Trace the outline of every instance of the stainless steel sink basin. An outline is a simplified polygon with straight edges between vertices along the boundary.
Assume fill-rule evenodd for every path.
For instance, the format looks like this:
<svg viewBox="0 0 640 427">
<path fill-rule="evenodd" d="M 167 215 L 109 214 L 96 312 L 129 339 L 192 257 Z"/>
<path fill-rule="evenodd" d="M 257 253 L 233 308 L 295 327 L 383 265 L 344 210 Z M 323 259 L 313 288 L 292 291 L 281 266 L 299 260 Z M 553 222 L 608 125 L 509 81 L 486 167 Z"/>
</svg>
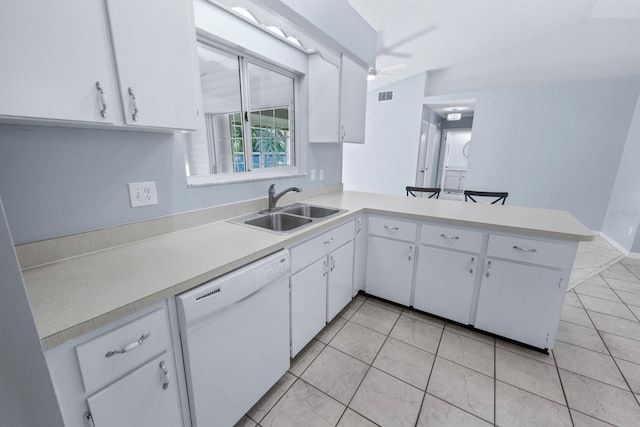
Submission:
<svg viewBox="0 0 640 427">
<path fill-rule="evenodd" d="M 236 224 L 253 227 L 269 231 L 280 234 L 286 234 L 291 233 L 300 229 L 328 219 L 332 216 L 345 212 L 346 210 L 310 205 L 302 203 L 295 203 L 290 205 L 278 208 L 276 212 L 262 211 L 230 219 L 227 221 Z"/>
<path fill-rule="evenodd" d="M 311 218 L 321 218 L 328 217 L 341 211 L 338 209 L 327 208 L 310 205 L 299 205 L 299 206 L 288 208 L 283 209 L 284 213 L 306 217 Z"/>
<path fill-rule="evenodd" d="M 244 221 L 246 224 L 274 231 L 287 231 L 295 229 L 301 226 L 312 222 L 312 219 L 304 217 L 291 215 L 284 213 L 269 213 L 256 218 Z"/>
</svg>

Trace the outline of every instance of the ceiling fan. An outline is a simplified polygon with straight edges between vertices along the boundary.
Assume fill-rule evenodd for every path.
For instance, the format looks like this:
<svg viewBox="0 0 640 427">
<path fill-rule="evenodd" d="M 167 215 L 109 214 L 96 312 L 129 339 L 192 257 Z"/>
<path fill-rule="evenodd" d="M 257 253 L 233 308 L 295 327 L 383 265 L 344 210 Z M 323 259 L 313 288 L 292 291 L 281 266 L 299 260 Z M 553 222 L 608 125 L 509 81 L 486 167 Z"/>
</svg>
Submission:
<svg viewBox="0 0 640 427">
<path fill-rule="evenodd" d="M 378 68 L 373 67 L 369 67 L 367 79 L 370 81 L 375 79 L 378 75 L 382 74 L 394 76 L 395 75 L 388 72 L 401 69 L 408 67 L 405 62 L 400 63 L 384 67 Z"/>
</svg>

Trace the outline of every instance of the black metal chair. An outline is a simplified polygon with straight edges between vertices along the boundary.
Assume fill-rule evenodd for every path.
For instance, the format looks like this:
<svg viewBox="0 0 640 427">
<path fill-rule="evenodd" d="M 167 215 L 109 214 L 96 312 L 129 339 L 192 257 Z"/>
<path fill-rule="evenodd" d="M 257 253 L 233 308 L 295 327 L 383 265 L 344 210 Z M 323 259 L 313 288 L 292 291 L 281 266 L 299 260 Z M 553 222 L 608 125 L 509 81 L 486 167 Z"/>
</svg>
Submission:
<svg viewBox="0 0 640 427">
<path fill-rule="evenodd" d="M 434 198 L 434 196 L 438 200 L 441 189 L 439 188 L 431 188 L 419 187 L 407 186 L 406 189 L 406 195 L 408 196 L 410 195 L 414 197 L 418 197 L 416 193 L 433 193 L 427 197 L 430 198 Z"/>
<path fill-rule="evenodd" d="M 465 190 L 464 193 L 465 199 L 465 203 L 469 198 L 473 202 L 477 202 L 473 197 L 486 197 L 497 198 L 490 204 L 495 204 L 501 201 L 503 206 L 504 205 L 509 192 L 493 192 L 477 191 Z"/>
</svg>

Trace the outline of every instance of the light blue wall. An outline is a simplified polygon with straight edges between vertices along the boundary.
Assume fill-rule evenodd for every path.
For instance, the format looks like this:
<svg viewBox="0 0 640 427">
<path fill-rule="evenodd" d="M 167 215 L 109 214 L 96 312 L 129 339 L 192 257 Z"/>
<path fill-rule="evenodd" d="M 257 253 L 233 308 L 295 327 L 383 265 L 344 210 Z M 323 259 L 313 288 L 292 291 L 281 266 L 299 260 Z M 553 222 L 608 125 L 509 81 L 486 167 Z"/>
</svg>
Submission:
<svg viewBox="0 0 640 427">
<path fill-rule="evenodd" d="M 4 202 L 8 222 L 16 244 L 29 242 L 122 224 L 252 199 L 266 197 L 268 187 L 271 181 L 258 181 L 200 187 L 186 187 L 184 135 L 180 133 L 152 133 L 27 126 L 0 125 L 0 196 Z M 325 182 L 310 182 L 307 176 L 274 180 L 278 187 L 301 185 L 303 189 L 341 183 L 341 153 L 339 145 L 309 144 L 307 168 L 325 169 Z M 130 208 L 127 182 L 156 181 L 159 205 L 136 208 Z"/>
<path fill-rule="evenodd" d="M 592 230 L 602 230 L 604 218 L 640 90 L 640 76 L 520 87 L 445 96 L 425 97 L 426 102 L 476 98 L 476 108 L 473 126 L 473 141 L 471 145 L 465 187 L 477 190 L 510 192 L 507 204 L 567 210 Z"/>
<path fill-rule="evenodd" d="M 345 144 L 343 162 L 343 181 L 346 190 L 351 190 L 405 195 L 404 187 L 415 184 L 415 178 L 423 105 L 422 101 L 426 77 L 425 72 L 391 85 L 368 93 L 367 102 L 365 144 Z M 385 102 L 377 102 L 377 91 L 394 90 L 393 101 Z"/>
<path fill-rule="evenodd" d="M 640 158 L 640 97 L 635 108 L 635 113 L 626 139 L 626 143 L 611 196 L 606 213 L 602 231 L 627 250 L 640 253 L 640 242 L 636 236 L 640 236 L 637 231 L 640 224 L 640 168 L 639 164 Z M 629 233 L 630 226 L 633 230 Z M 634 238 L 638 244 L 634 244 Z"/>
</svg>

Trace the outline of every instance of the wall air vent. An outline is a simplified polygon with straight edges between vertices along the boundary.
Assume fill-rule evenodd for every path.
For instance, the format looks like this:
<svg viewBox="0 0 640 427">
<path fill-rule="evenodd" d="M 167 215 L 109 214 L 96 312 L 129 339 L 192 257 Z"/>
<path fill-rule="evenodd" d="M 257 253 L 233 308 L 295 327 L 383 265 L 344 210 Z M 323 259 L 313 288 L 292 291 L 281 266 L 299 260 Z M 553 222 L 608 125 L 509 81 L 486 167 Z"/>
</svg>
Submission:
<svg viewBox="0 0 640 427">
<path fill-rule="evenodd" d="M 392 101 L 393 99 L 393 91 L 381 91 L 383 92 L 378 92 L 378 102 Z"/>
</svg>

